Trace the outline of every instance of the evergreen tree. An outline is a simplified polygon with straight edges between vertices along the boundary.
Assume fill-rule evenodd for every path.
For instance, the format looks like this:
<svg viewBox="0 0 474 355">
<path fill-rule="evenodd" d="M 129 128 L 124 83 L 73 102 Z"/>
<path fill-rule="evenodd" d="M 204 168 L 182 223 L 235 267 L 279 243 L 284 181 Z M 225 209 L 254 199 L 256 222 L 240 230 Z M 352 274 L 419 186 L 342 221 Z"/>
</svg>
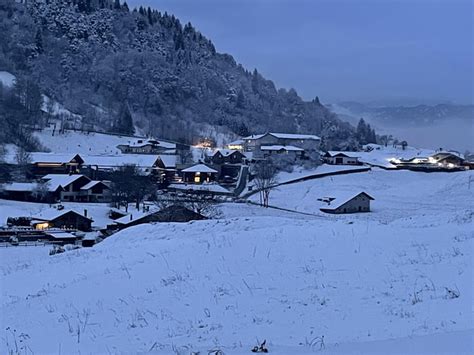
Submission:
<svg viewBox="0 0 474 355">
<path fill-rule="evenodd" d="M 114 130 L 116 133 L 129 134 L 133 134 L 134 132 L 134 128 L 132 116 L 130 112 L 129 108 L 127 104 L 123 104 L 118 114 L 116 122 L 114 126 Z"/>
<path fill-rule="evenodd" d="M 364 119 L 362 118 L 361 117 L 357 126 L 356 132 L 356 136 L 359 141 L 360 144 L 367 144 L 367 126 Z"/>
<path fill-rule="evenodd" d="M 39 54 L 43 53 L 44 50 L 43 45 L 43 41 L 42 34 L 40 29 L 37 29 L 35 37 L 35 44 L 37 53 Z"/>
<path fill-rule="evenodd" d="M 121 8 L 120 0 L 115 0 L 114 3 L 114 9 L 118 10 L 122 9 Z"/>
</svg>

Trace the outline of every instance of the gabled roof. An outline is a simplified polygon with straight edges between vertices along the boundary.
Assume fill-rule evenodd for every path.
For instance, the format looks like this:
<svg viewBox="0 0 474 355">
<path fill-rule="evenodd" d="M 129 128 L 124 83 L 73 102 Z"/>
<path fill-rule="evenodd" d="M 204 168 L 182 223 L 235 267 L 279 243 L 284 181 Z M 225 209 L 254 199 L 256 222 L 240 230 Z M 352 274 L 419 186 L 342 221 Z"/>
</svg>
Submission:
<svg viewBox="0 0 474 355">
<path fill-rule="evenodd" d="M 137 167 L 148 168 L 155 166 L 156 162 L 160 157 L 159 155 L 149 154 L 122 154 L 118 155 L 92 155 L 84 156 L 85 164 L 86 165 L 96 166 L 104 168 L 114 168 L 119 167 L 125 165 L 136 165 Z"/>
<path fill-rule="evenodd" d="M 261 146 L 260 148 L 261 150 L 274 151 L 279 151 L 283 150 L 288 151 L 304 151 L 304 149 L 297 147 L 296 147 L 289 145 L 285 146 L 281 145 L 271 145 L 269 146 Z"/>
<path fill-rule="evenodd" d="M 42 176 L 42 180 L 46 181 L 48 186 L 48 190 L 51 191 L 55 191 L 60 187 L 65 188 L 76 181 L 82 178 L 86 178 L 89 182 L 91 180 L 87 177 L 83 175 L 79 174 L 72 175 L 66 174 L 49 174 L 43 177 Z"/>
<path fill-rule="evenodd" d="M 190 172 L 194 173 L 198 172 L 203 173 L 217 173 L 217 171 L 216 170 L 211 168 L 204 164 L 197 164 L 195 165 L 194 165 L 182 170 L 182 172 L 186 172 L 184 173 Z"/>
<path fill-rule="evenodd" d="M 371 200 L 374 200 L 374 198 L 365 192 L 360 192 L 356 193 L 352 192 L 336 192 L 332 193 L 328 196 L 317 199 L 322 202 L 321 209 L 330 210 L 334 210 L 340 207 L 349 201 L 362 194 Z"/>
<path fill-rule="evenodd" d="M 329 151 L 324 155 L 330 157 L 342 156 L 350 158 L 359 158 L 358 156 L 354 154 L 355 152 L 336 151 L 335 151 Z"/>
<path fill-rule="evenodd" d="M 105 186 L 106 188 L 110 188 L 109 185 L 108 185 L 102 181 L 94 180 L 91 181 L 79 189 L 82 190 L 88 190 L 94 187 L 99 184 L 101 184 Z"/>
<path fill-rule="evenodd" d="M 32 217 L 32 220 L 43 221 L 52 221 L 66 214 L 71 213 L 82 217 L 91 221 L 93 220 L 75 211 L 70 209 L 64 210 L 49 209 L 47 210 L 42 212 L 38 215 Z"/>
<path fill-rule="evenodd" d="M 34 163 L 69 163 L 73 160 L 75 160 L 79 163 L 83 163 L 83 158 L 78 154 L 67 154 L 47 153 L 30 153 L 31 157 L 31 162 Z"/>
<path fill-rule="evenodd" d="M 218 149 L 212 152 L 211 151 L 211 156 L 214 156 L 219 153 L 223 155 L 221 156 L 227 157 L 235 153 L 237 153 L 243 155 L 240 151 L 236 150 L 226 149 Z"/>
<path fill-rule="evenodd" d="M 178 160 L 178 156 L 176 155 L 159 155 L 159 159 L 162 161 L 165 168 L 172 168 L 172 169 L 176 168 L 176 165 Z"/>
</svg>

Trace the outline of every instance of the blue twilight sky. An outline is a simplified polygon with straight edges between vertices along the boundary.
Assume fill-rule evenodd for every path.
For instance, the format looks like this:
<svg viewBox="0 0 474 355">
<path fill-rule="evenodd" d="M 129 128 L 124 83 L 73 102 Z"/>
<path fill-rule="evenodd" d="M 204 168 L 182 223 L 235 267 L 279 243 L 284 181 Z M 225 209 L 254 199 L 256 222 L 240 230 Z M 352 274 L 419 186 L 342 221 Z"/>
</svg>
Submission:
<svg viewBox="0 0 474 355">
<path fill-rule="evenodd" d="M 196 28 L 213 41 L 218 51 L 228 53 L 250 70 L 255 68 L 279 87 L 294 88 L 307 100 L 317 95 L 326 103 L 345 100 L 380 101 L 387 103 L 434 103 L 442 101 L 451 101 L 459 103 L 473 103 L 473 0 L 127 0 L 131 8 L 138 5 L 150 6 L 174 14 L 184 23 L 190 21 Z"/>
</svg>

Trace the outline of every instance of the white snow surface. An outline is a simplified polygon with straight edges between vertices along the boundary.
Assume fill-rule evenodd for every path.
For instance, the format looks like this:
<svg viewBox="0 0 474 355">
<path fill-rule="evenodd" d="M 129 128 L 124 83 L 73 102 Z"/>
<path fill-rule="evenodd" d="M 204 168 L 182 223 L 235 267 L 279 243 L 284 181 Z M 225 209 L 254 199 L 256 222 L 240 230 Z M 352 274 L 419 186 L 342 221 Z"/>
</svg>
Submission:
<svg viewBox="0 0 474 355">
<path fill-rule="evenodd" d="M 5 86 L 7 87 L 11 87 L 14 85 L 16 78 L 14 75 L 8 72 L 4 71 L 0 71 L 0 83 Z"/>
<path fill-rule="evenodd" d="M 182 223 L 156 223 L 127 228 L 95 246 L 48 257 L 48 248 L 0 248 L 1 354 L 15 348 L 14 340 L 22 340 L 19 346 L 37 354 L 64 353 L 122 354 L 151 353 L 170 354 L 221 349 L 227 354 L 246 354 L 260 340 L 266 339 L 270 353 L 281 354 L 335 353 L 340 354 L 468 354 L 473 352 L 473 248 L 474 186 L 469 187 L 470 172 L 428 174 L 406 171 L 388 171 L 376 169 L 372 172 L 323 178 L 280 187 L 270 194 L 270 204 L 302 211 L 314 211 L 319 193 L 337 189 L 342 191 L 361 190 L 374 194 L 374 212 L 344 216 L 320 215 L 311 216 L 241 204 L 228 203 L 222 206 L 223 219 Z M 316 338 L 324 336 L 325 349 L 321 350 Z M 0 201 L 2 215 L 9 202 Z M 460 293 L 456 298 L 448 290 Z"/>
</svg>

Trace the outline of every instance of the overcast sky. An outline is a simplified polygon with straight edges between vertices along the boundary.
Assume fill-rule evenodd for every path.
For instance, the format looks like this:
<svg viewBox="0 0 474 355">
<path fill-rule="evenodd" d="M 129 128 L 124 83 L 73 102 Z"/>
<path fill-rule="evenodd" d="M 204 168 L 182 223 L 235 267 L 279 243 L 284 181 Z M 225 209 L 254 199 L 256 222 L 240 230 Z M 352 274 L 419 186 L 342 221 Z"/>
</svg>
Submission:
<svg viewBox="0 0 474 355">
<path fill-rule="evenodd" d="M 426 102 L 451 101 L 459 103 L 473 103 L 473 0 L 225 0 L 128 0 L 130 6 L 145 5 L 174 14 L 184 23 L 190 21 L 196 28 L 213 41 L 218 51 L 232 54 L 236 60 L 250 70 L 255 68 L 279 87 L 294 88 L 307 100 L 317 95 L 326 103 L 347 100 L 372 101 Z"/>
</svg>

